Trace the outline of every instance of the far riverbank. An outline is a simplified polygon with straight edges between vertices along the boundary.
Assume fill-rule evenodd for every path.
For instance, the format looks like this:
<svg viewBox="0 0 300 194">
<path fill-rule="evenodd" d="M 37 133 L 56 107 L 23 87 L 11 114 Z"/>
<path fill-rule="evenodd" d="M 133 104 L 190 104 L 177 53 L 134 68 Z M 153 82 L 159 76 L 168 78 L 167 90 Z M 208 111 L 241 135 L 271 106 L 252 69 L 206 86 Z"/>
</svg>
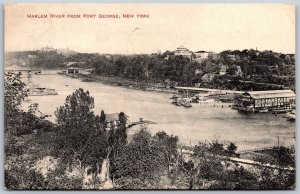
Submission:
<svg viewBox="0 0 300 194">
<path fill-rule="evenodd" d="M 159 92 L 175 94 L 178 93 L 176 89 L 173 89 L 169 87 L 167 87 L 159 83 L 156 84 L 154 83 L 139 82 L 130 80 L 124 78 L 116 77 L 107 77 L 96 75 L 91 74 L 87 75 L 81 74 L 63 74 L 66 76 L 79 79 L 84 82 L 98 82 L 109 85 L 118 86 L 126 88 L 147 91 L 152 91 Z"/>
</svg>

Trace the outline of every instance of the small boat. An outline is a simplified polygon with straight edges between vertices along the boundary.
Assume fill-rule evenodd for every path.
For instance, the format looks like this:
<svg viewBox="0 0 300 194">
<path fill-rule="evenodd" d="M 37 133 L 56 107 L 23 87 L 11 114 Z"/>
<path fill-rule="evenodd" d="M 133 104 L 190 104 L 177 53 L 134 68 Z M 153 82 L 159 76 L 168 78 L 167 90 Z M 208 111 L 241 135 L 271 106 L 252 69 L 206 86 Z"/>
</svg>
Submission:
<svg viewBox="0 0 300 194">
<path fill-rule="evenodd" d="M 270 111 L 266 108 L 261 108 L 263 109 L 258 110 L 258 112 L 262 113 L 266 113 Z"/>
<path fill-rule="evenodd" d="M 67 73 L 67 71 L 65 70 L 61 71 L 59 71 L 56 73 L 62 75 Z"/>
<path fill-rule="evenodd" d="M 185 98 L 179 97 L 181 98 L 177 98 L 176 100 L 182 102 L 189 102 L 189 104 L 192 100 L 192 98 Z"/>
<path fill-rule="evenodd" d="M 217 99 L 222 102 L 228 103 L 232 103 L 234 99 L 234 95 L 230 94 L 226 94 L 228 95 L 223 95 L 218 97 Z"/>
<path fill-rule="evenodd" d="M 38 87 L 30 89 L 29 90 L 27 94 L 29 96 L 39 96 L 54 95 L 58 95 L 58 93 L 54 90 L 56 89 L 45 88 Z"/>
<path fill-rule="evenodd" d="M 89 78 L 84 78 L 83 77 L 82 82 L 93 82 L 93 80 Z"/>
<path fill-rule="evenodd" d="M 181 106 L 182 105 L 180 101 L 174 100 L 176 101 L 174 101 L 171 103 L 177 106 Z"/>
<path fill-rule="evenodd" d="M 200 94 L 198 94 L 196 95 L 192 98 L 196 100 L 194 101 L 200 104 L 207 104 L 214 103 L 216 102 L 212 99 L 210 99 L 209 100 L 208 95 Z"/>
<path fill-rule="evenodd" d="M 177 94 L 173 95 L 170 99 L 177 99 L 182 97 L 179 95 L 175 95 Z"/>
<path fill-rule="evenodd" d="M 254 113 L 255 111 L 254 107 L 252 106 L 239 106 L 233 105 L 231 108 L 235 110 L 238 110 L 239 112 L 248 113 Z"/>
<path fill-rule="evenodd" d="M 183 103 L 182 106 L 186 107 L 184 108 L 188 108 L 192 107 L 191 103 L 187 102 Z"/>
<path fill-rule="evenodd" d="M 176 102 L 175 105 L 177 106 L 181 106 L 183 104 L 180 102 Z"/>
<path fill-rule="evenodd" d="M 296 114 L 295 110 L 292 110 L 292 111 L 286 114 L 287 119 L 291 121 L 295 121 L 296 119 Z"/>
<path fill-rule="evenodd" d="M 210 104 L 216 102 L 212 99 L 206 99 L 204 100 L 199 100 L 198 103 L 203 104 Z"/>
<path fill-rule="evenodd" d="M 291 109 L 283 108 L 275 108 L 277 109 L 273 109 L 272 112 L 274 114 L 280 114 L 287 113 L 291 111 Z"/>
</svg>

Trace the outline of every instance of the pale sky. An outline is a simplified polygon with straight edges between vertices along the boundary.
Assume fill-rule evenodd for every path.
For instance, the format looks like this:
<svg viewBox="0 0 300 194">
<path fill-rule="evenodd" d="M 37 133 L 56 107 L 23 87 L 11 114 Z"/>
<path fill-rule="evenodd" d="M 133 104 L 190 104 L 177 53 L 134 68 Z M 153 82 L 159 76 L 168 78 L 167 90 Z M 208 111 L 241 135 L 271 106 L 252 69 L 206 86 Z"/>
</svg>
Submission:
<svg viewBox="0 0 300 194">
<path fill-rule="evenodd" d="M 33 50 L 48 46 L 55 48 L 67 48 L 80 52 L 89 52 L 120 54 L 136 54 L 157 52 L 159 49 L 163 52 L 167 50 L 173 50 L 182 45 L 193 51 L 204 50 L 218 52 L 225 50 L 246 49 L 271 50 L 284 53 L 295 53 L 295 6 L 291 4 L 128 4 L 23 4 L 5 5 L 5 51 Z M 150 18 L 141 19 L 136 17 L 127 19 L 123 18 L 122 14 L 149 14 Z M 115 19 L 108 19 L 98 18 L 98 14 L 118 14 L 121 18 Z M 27 18 L 28 14 L 36 15 L 47 14 L 47 18 Z M 65 18 L 49 18 L 50 14 L 65 14 Z M 80 14 L 81 18 L 74 19 L 66 18 L 68 14 Z M 96 14 L 95 18 L 82 18 L 82 14 Z"/>
</svg>

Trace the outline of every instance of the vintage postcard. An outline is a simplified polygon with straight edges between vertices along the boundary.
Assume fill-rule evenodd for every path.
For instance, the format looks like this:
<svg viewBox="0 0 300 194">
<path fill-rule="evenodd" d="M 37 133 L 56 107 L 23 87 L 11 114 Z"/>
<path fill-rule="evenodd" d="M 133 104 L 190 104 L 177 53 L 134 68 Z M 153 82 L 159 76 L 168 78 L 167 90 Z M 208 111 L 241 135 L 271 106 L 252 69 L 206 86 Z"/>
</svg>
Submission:
<svg viewBox="0 0 300 194">
<path fill-rule="evenodd" d="M 290 4 L 34 4 L 6 4 L 4 17 L 5 41 L 4 77 L 5 99 L 4 130 L 5 162 L 5 188 L 11 190 L 210 190 L 295 190 L 296 111 L 295 97 L 295 5 Z"/>
</svg>

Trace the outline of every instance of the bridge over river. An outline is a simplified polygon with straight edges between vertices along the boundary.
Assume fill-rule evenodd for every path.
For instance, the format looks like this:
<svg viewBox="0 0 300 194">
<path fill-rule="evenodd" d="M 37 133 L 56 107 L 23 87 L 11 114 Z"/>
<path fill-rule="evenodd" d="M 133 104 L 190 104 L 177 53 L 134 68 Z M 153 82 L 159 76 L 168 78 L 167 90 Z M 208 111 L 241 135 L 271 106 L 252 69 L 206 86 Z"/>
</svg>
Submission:
<svg viewBox="0 0 300 194">
<path fill-rule="evenodd" d="M 217 94 L 215 95 L 222 94 L 241 94 L 245 92 L 241 91 L 228 90 L 216 89 L 205 88 L 191 87 L 176 87 L 174 88 L 178 90 L 178 91 L 182 91 L 199 92 L 207 92 L 211 94 Z"/>
</svg>

